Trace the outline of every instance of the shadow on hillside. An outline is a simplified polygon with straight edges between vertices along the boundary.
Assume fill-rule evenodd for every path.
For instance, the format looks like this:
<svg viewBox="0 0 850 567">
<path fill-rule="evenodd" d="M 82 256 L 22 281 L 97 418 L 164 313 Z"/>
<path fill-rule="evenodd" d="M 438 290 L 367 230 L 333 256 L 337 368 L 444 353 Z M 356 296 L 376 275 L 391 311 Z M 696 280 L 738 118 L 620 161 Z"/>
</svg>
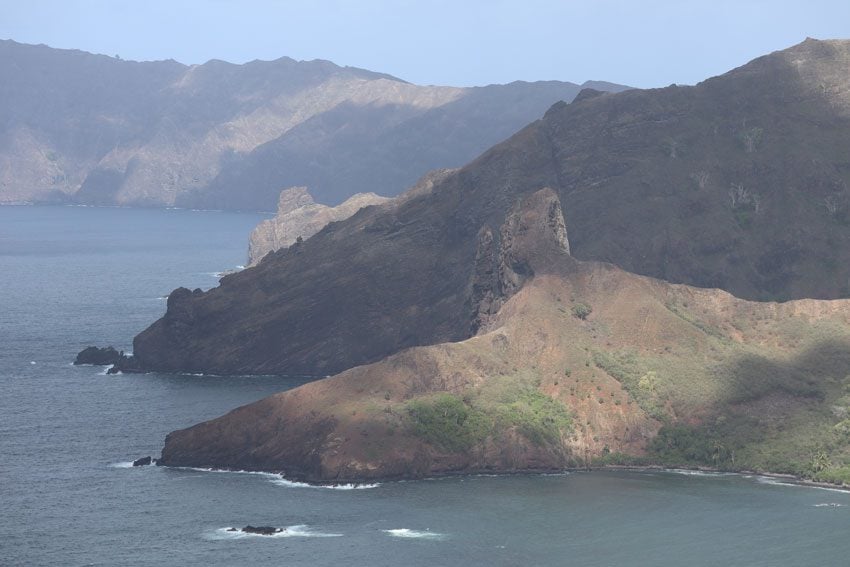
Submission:
<svg viewBox="0 0 850 567">
<path fill-rule="evenodd" d="M 732 405 L 753 402 L 772 394 L 777 394 L 822 401 L 830 389 L 834 389 L 841 380 L 850 373 L 850 340 L 843 341 L 831 338 L 811 346 L 789 362 L 784 362 L 750 354 L 745 355 L 730 363 L 718 371 L 719 377 L 730 385 L 727 396 L 716 402 L 716 408 L 722 411 Z"/>
</svg>

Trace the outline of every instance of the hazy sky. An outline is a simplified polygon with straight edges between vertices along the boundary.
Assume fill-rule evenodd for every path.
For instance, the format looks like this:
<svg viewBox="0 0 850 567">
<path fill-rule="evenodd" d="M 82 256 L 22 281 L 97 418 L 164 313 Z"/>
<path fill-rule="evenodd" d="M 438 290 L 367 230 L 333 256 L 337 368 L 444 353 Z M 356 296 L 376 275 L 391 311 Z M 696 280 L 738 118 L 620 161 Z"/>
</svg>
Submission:
<svg viewBox="0 0 850 567">
<path fill-rule="evenodd" d="M 808 36 L 820 38 L 850 38 L 850 0 L 580 0 L 300 0 L 0 0 L 0 38 L 83 50 L 141 60 L 173 58 L 185 63 L 201 63 L 214 58 L 234 62 L 290 56 L 296 59 L 324 59 L 392 74 L 419 84 L 479 85 L 522 80 L 556 79 L 577 82 L 600 79 L 644 87 L 694 83 L 740 65 L 757 56 L 798 43 Z"/>
</svg>

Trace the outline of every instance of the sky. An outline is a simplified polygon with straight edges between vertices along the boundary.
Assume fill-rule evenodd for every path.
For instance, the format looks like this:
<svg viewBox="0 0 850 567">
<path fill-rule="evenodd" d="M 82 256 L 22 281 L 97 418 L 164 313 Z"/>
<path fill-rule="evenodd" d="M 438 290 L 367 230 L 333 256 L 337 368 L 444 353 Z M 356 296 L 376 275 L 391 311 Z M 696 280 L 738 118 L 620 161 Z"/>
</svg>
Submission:
<svg viewBox="0 0 850 567">
<path fill-rule="evenodd" d="M 807 38 L 850 38 L 850 0 L 581 0 L 135 0 L 0 0 L 0 38 L 27 43 L 42 43 L 59 48 L 72 48 L 137 60 L 174 59 L 191 65 L 217 58 L 235 63 L 286 56 L 301 60 L 321 59 L 387 73 L 418 84 L 469 86 L 525 80 L 608 81 L 640 87 L 692 84 L 743 64 L 760 55 L 796 44 Z"/>
</svg>

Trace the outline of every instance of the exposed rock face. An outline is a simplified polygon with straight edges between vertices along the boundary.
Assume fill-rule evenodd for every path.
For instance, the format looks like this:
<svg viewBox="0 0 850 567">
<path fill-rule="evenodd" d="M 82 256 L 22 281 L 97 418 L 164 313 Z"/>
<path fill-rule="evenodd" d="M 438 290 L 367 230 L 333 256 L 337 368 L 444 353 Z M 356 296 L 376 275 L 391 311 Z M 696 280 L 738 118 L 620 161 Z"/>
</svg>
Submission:
<svg viewBox="0 0 850 567">
<path fill-rule="evenodd" d="M 122 358 L 123 354 L 112 347 L 99 348 L 94 346 L 89 346 L 76 355 L 74 365 L 111 365 L 116 363 Z"/>
<path fill-rule="evenodd" d="M 155 370 L 230 373 L 295 373 L 325 375 L 377 360 L 407 347 L 467 339 L 503 296 L 502 286 L 522 285 L 523 265 L 510 261 L 510 271 L 498 268 L 499 259 L 511 256 L 499 230 L 517 201 L 545 186 L 558 193 L 570 231 L 569 249 L 576 258 L 610 261 L 633 272 L 700 286 L 716 286 L 748 298 L 839 297 L 847 292 L 850 264 L 850 226 L 845 221 L 845 185 L 850 179 L 843 148 L 850 147 L 850 126 L 840 103 L 850 90 L 826 96 L 798 71 L 803 67 L 830 79 L 844 65 L 850 42 L 806 42 L 695 86 L 624 92 L 553 107 L 545 116 L 424 192 L 389 207 L 370 207 L 344 221 L 330 225 L 297 248 L 280 251 L 256 267 L 224 278 L 220 287 L 185 299 L 193 318 L 175 327 L 171 311 L 136 338 L 133 349 L 142 367 Z"/>
<path fill-rule="evenodd" d="M 134 460 L 132 464 L 133 467 L 143 466 L 147 466 L 151 465 L 153 461 L 151 456 L 147 456 Z"/>
<path fill-rule="evenodd" d="M 81 52 L 21 44 L 7 40 L 0 45 L 0 125 L 0 203 L 67 201 L 86 203 L 155 206 L 175 205 L 198 208 L 272 210 L 281 187 L 308 185 L 320 202 L 334 206 L 355 193 L 371 191 L 393 196 L 431 168 L 460 165 L 536 117 L 557 99 L 571 100 L 581 87 L 570 83 L 520 83 L 475 89 L 413 85 L 387 75 L 318 61 L 300 62 L 288 58 L 235 65 L 215 60 L 189 67 L 173 61 L 141 63 Z M 619 86 L 604 83 L 603 90 L 622 90 Z M 470 107 L 481 114 L 467 114 Z"/>
<path fill-rule="evenodd" d="M 500 230 L 500 243 L 498 255 L 495 251 L 492 229 L 485 225 L 479 232 L 470 298 L 473 317 L 472 328 L 473 334 L 486 324 L 489 316 L 497 313 L 502 304 L 517 292 L 534 273 L 529 261 L 541 254 L 550 254 L 557 251 L 569 254 L 569 246 L 566 229 L 557 194 L 549 187 L 534 194 L 522 203 L 518 203 L 507 216 Z"/>
<path fill-rule="evenodd" d="M 376 363 L 358 367 L 239 408 L 219 418 L 167 435 L 161 465 L 201 466 L 281 472 L 291 478 L 319 482 L 359 481 L 453 473 L 543 471 L 585 465 L 613 454 L 671 465 L 685 462 L 653 459 L 687 459 L 690 450 L 706 465 L 765 467 L 765 446 L 790 463 L 806 456 L 808 448 L 777 442 L 817 424 L 819 435 L 831 438 L 828 407 L 845 394 L 833 371 L 850 362 L 850 300 L 825 301 L 803 300 L 783 304 L 747 302 L 719 290 L 696 289 L 630 274 L 608 264 L 579 262 L 569 257 L 557 196 L 549 188 L 532 194 L 512 209 L 499 233 L 510 243 L 500 255 L 505 266 L 522 266 L 522 280 L 503 289 L 499 279 L 492 280 L 503 304 L 476 336 L 460 342 L 407 349 Z M 579 302 L 594 307 L 586 321 L 571 312 Z M 479 234 L 479 249 L 488 247 L 486 231 Z M 671 441 L 653 442 L 660 430 Z M 850 456 L 847 439 L 838 450 Z"/>
<path fill-rule="evenodd" d="M 250 236 L 248 257 L 250 266 L 255 265 L 270 252 L 291 246 L 298 238 L 305 239 L 312 236 L 330 223 L 346 219 L 364 207 L 382 204 L 391 199 L 372 193 L 358 193 L 334 208 L 315 203 L 305 187 L 289 188 L 281 192 L 277 214 L 274 218 L 264 221 L 257 226 Z"/>
</svg>

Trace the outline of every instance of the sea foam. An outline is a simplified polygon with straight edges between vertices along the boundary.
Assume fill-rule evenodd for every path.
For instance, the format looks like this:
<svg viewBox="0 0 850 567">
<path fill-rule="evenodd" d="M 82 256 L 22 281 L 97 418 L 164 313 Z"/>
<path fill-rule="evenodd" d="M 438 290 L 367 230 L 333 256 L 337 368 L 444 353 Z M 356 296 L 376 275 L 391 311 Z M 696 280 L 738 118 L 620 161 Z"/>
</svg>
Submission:
<svg viewBox="0 0 850 567">
<path fill-rule="evenodd" d="M 396 529 L 381 530 L 385 533 L 393 537 L 413 539 L 441 540 L 447 538 L 446 534 L 428 531 L 413 530 L 406 528 L 398 528 Z"/>
<path fill-rule="evenodd" d="M 817 489 L 827 491 L 848 494 L 848 489 L 844 488 L 834 488 L 826 486 L 822 486 L 806 483 L 802 483 L 786 481 L 772 477 L 760 476 L 754 477 L 756 481 L 762 484 L 790 487 Z"/>
<path fill-rule="evenodd" d="M 344 490 L 354 490 L 376 488 L 380 486 L 380 483 L 363 484 L 356 484 L 352 483 L 327 485 L 315 484 L 289 480 L 277 473 L 273 473 L 258 471 L 232 470 L 210 468 L 188 467 L 172 467 L 178 469 L 205 472 L 235 474 L 250 475 L 254 475 L 266 477 L 274 484 L 290 488 L 306 488 L 321 489 Z"/>
</svg>

